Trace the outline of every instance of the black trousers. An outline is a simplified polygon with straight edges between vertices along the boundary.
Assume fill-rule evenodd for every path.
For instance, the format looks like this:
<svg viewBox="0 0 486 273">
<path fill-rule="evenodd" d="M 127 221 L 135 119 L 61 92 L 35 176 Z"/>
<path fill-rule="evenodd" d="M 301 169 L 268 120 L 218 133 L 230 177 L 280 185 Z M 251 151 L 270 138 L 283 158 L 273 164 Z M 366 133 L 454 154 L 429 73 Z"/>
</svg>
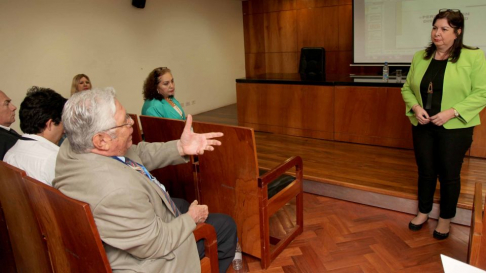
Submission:
<svg viewBox="0 0 486 273">
<path fill-rule="evenodd" d="M 217 237 L 219 268 L 219 272 L 225 273 L 231 264 L 235 254 L 237 238 L 237 231 L 236 224 L 230 216 L 224 214 L 214 213 L 210 213 L 205 223 L 212 225 L 215 229 Z M 177 198 L 172 199 L 181 213 L 185 213 L 188 211 L 190 204 L 185 200 Z M 198 252 L 201 259 L 205 256 L 204 249 L 204 241 L 200 239 L 197 243 Z"/>
<path fill-rule="evenodd" d="M 459 129 L 449 129 L 429 123 L 425 125 L 412 126 L 413 141 L 416 161 L 418 168 L 418 189 L 419 211 L 426 214 L 432 210 L 434 195 L 438 177 L 440 184 L 440 217 L 444 219 L 449 219 L 454 217 L 456 213 L 456 208 L 461 187 L 460 182 L 460 174 L 465 154 L 471 145 L 474 127 Z"/>
</svg>

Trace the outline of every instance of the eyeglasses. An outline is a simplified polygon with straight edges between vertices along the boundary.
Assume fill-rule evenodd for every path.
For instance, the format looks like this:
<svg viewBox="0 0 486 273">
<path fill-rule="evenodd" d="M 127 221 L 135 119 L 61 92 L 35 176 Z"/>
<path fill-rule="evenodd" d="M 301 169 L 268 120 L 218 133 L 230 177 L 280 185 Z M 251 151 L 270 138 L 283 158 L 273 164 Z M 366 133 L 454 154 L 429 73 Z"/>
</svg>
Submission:
<svg viewBox="0 0 486 273">
<path fill-rule="evenodd" d="M 439 13 L 446 12 L 462 12 L 458 9 L 441 9 L 440 8 Z"/>
<path fill-rule="evenodd" d="M 124 124 L 117 126 L 104 130 L 104 131 L 108 131 L 114 129 L 126 126 L 129 128 L 131 128 L 133 125 L 133 121 L 130 115 L 128 114 L 126 114 L 126 119 Z"/>
</svg>

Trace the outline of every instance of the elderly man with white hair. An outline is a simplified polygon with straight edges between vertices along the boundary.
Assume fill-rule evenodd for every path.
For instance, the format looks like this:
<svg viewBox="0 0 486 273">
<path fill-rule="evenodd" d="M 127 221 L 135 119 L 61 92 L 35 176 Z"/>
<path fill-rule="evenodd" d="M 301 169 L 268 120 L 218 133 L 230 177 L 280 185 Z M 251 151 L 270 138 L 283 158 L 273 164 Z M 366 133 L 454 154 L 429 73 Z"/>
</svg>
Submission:
<svg viewBox="0 0 486 273">
<path fill-rule="evenodd" d="M 212 150 L 221 143 L 213 138 L 222 136 L 221 133 L 196 134 L 191 131 L 192 117 L 188 116 L 187 122 L 180 140 L 163 143 L 141 143 L 133 146 L 131 138 L 133 121 L 115 97 L 115 91 L 110 88 L 103 90 L 93 90 L 77 93 L 70 98 L 64 108 L 62 120 L 69 141 L 63 143 L 59 152 L 56 165 L 56 176 L 52 185 L 68 196 L 89 203 L 109 260 L 113 271 L 156 272 L 200 272 L 199 258 L 204 248 L 202 242 L 196 242 L 192 233 L 198 223 L 205 222 L 214 226 L 217 234 L 220 271 L 224 273 L 231 263 L 236 248 L 236 225 L 231 217 L 221 214 L 208 214 L 207 206 L 198 204 L 196 200 L 191 204 L 170 197 L 163 186 L 150 174 L 149 170 L 187 162 L 186 155 L 199 154 Z"/>
</svg>

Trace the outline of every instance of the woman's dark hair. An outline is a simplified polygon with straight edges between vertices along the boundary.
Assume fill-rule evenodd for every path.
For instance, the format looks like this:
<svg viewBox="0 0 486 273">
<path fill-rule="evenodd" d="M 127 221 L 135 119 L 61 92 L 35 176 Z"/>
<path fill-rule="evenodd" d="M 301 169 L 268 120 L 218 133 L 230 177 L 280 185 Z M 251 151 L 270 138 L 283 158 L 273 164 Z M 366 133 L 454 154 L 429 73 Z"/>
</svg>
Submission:
<svg viewBox="0 0 486 273">
<path fill-rule="evenodd" d="M 159 83 L 159 77 L 167 73 L 171 73 L 170 69 L 166 67 L 158 67 L 160 68 L 156 68 L 151 72 L 150 72 L 144 83 L 143 90 L 143 94 L 144 100 L 151 100 L 153 99 L 162 100 L 165 98 L 160 94 L 159 94 L 157 90 L 157 86 Z"/>
<path fill-rule="evenodd" d="M 457 36 L 453 44 L 449 50 L 449 57 L 452 63 L 456 63 L 460 56 L 462 48 L 475 49 L 478 48 L 472 48 L 463 44 L 464 30 L 464 17 L 462 13 L 458 10 L 453 10 L 447 9 L 445 10 L 441 10 L 433 19 L 432 25 L 433 27 L 438 19 L 446 19 L 449 25 L 453 28 L 454 32 Z M 425 54 L 424 59 L 430 59 L 434 54 L 437 48 L 432 41 L 429 46 L 425 50 Z M 461 31 L 459 34 L 459 29 Z"/>
<path fill-rule="evenodd" d="M 62 113 L 65 102 L 66 103 L 67 99 L 63 97 L 52 89 L 33 86 L 28 91 L 26 96 L 20 106 L 19 115 L 20 123 L 20 127 L 23 132 L 29 134 L 37 134 L 41 133 L 45 130 L 47 121 L 51 118 L 55 125 L 57 125 L 61 122 Z"/>
</svg>

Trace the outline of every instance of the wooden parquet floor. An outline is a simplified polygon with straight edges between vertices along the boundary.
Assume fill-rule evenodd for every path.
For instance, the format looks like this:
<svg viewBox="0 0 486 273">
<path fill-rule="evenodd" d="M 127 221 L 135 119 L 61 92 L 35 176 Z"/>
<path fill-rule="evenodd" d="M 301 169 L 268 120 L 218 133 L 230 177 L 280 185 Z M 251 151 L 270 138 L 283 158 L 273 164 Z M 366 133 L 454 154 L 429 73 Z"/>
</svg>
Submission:
<svg viewBox="0 0 486 273">
<path fill-rule="evenodd" d="M 259 260 L 245 254 L 243 259 L 246 272 L 387 272 L 443 272 L 440 253 L 464 262 L 467 257 L 467 251 L 469 228 L 459 225 L 452 225 L 450 238 L 439 242 L 431 236 L 436 224 L 436 220 L 429 220 L 421 231 L 413 232 L 408 229 L 408 223 L 411 219 L 410 215 L 406 214 L 335 199 L 309 194 L 304 194 L 304 232 L 293 241 L 274 261 L 266 271 L 261 269 Z M 276 213 L 271 220 L 272 229 L 271 234 L 275 236 L 292 227 L 295 222 L 292 218 L 294 206 L 289 203 L 286 208 Z M 230 267 L 229 272 L 236 272 Z"/>
<path fill-rule="evenodd" d="M 443 272 L 440 253 L 464 262 L 467 257 L 467 250 L 469 235 L 469 227 L 452 224 L 450 237 L 442 242 L 431 237 L 437 221 L 430 219 L 419 232 L 412 232 L 407 228 L 412 215 L 316 195 L 304 193 L 304 232 L 293 241 L 272 263 L 267 270 L 262 270 L 258 259 L 247 255 L 243 256 L 245 272 L 386 272 Z M 288 136 L 255 132 L 259 166 L 265 168 L 271 168 L 292 155 L 300 155 L 304 160 L 304 175 L 305 179 L 369 190 L 401 197 L 406 196 L 414 198 L 416 191 L 416 168 L 412 151 Z M 468 206 L 473 192 L 474 182 L 486 180 L 486 160 L 481 159 L 467 158 L 463 168 L 463 182 L 460 202 Z M 295 225 L 295 205 L 288 204 L 271 217 L 271 235 L 278 238 Z M 197 121 L 237 125 L 236 105 L 231 105 L 194 116 Z M 236 272 L 230 266 L 229 273 Z"/>
</svg>

